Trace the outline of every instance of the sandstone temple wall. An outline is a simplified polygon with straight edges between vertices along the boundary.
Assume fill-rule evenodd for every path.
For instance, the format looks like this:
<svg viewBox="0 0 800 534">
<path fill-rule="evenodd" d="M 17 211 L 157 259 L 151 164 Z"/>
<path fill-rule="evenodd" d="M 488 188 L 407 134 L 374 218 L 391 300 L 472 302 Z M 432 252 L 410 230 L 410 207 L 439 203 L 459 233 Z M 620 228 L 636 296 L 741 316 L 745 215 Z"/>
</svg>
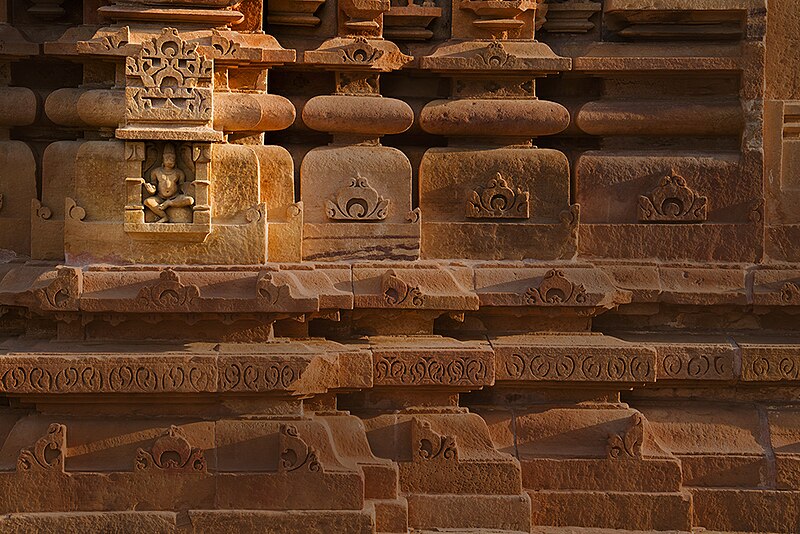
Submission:
<svg viewBox="0 0 800 534">
<path fill-rule="evenodd" d="M 610 534 L 619 531 L 800 533 L 800 4 L 792 0 L 0 0 L 0 532 L 351 533 L 461 532 Z"/>
</svg>

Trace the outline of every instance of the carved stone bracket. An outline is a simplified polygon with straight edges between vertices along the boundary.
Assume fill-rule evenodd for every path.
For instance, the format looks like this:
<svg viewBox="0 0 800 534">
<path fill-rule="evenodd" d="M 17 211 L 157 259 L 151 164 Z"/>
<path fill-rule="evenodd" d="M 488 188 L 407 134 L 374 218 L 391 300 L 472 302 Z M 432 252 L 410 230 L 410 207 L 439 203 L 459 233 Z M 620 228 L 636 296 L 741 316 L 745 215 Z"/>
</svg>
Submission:
<svg viewBox="0 0 800 534">
<path fill-rule="evenodd" d="M 673 172 L 672 174 L 662 178 L 658 186 L 645 195 L 639 197 L 639 221 L 644 222 L 701 222 L 707 220 L 707 197 L 699 195 L 687 185 L 686 180 Z"/>
<path fill-rule="evenodd" d="M 394 270 L 389 270 L 384 273 L 381 282 L 381 292 L 386 303 L 393 306 L 402 307 L 418 307 L 423 305 L 424 301 L 423 295 L 419 287 L 412 287 L 397 276 Z"/>
<path fill-rule="evenodd" d="M 319 472 L 323 471 L 315 450 L 309 446 L 299 435 L 297 427 L 290 424 L 281 424 L 279 434 L 279 442 L 280 456 L 278 466 L 278 471 L 282 473 L 296 471 L 304 467 L 309 471 L 314 472 Z"/>
<path fill-rule="evenodd" d="M 530 217 L 529 194 L 518 187 L 514 188 L 498 171 L 495 177 L 489 180 L 485 186 L 481 186 L 471 193 L 466 203 L 466 218 L 521 219 L 526 219 Z"/>
<path fill-rule="evenodd" d="M 389 200 L 385 199 L 373 188 L 369 184 L 366 178 L 358 174 L 351 181 L 349 185 L 339 190 L 334 197 L 326 202 L 326 211 L 329 218 L 333 220 L 356 221 L 378 221 L 386 219 L 388 212 Z"/>
<path fill-rule="evenodd" d="M 155 440 L 150 450 L 138 449 L 135 464 L 135 470 L 140 471 L 155 470 L 175 472 L 201 473 L 207 471 L 207 465 L 202 449 L 193 448 L 179 427 L 171 426 L 168 431 Z"/>
<path fill-rule="evenodd" d="M 580 284 L 575 284 L 567 279 L 562 271 L 554 269 L 550 269 L 544 277 L 537 287 L 532 287 L 527 290 L 525 294 L 525 299 L 528 304 L 557 306 L 570 305 L 580 305 L 586 302 L 587 295 L 584 286 Z"/>
<path fill-rule="evenodd" d="M 438 461 L 449 461 L 458 462 L 458 450 L 455 437 L 446 435 L 442 435 L 432 430 L 430 422 L 414 418 L 412 426 L 412 432 L 413 462 Z"/>
<path fill-rule="evenodd" d="M 644 432 L 644 422 L 641 414 L 637 413 L 631 416 L 630 421 L 630 427 L 621 435 L 609 435 L 607 445 L 607 455 L 609 459 L 632 458 L 641 458 Z"/>
<path fill-rule="evenodd" d="M 55 470 L 64 471 L 64 459 L 67 447 L 66 442 L 66 426 L 58 423 L 53 423 L 48 428 L 47 434 L 41 438 L 37 440 L 33 448 L 21 450 L 17 462 L 17 471 L 38 471 Z"/>
</svg>

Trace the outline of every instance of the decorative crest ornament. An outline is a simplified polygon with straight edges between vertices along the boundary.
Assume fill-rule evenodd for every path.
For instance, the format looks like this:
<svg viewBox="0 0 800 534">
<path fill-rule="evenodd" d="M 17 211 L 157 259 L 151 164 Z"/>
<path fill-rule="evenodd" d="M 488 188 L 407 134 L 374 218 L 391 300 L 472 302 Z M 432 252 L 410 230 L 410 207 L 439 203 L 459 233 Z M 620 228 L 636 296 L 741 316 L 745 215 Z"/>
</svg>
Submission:
<svg viewBox="0 0 800 534">
<path fill-rule="evenodd" d="M 530 217 L 529 200 L 529 194 L 518 187 L 512 188 L 499 171 L 491 178 L 485 186 L 479 186 L 476 190 L 471 192 L 466 203 L 466 218 L 474 218 L 517 219 L 526 219 Z"/>
<path fill-rule="evenodd" d="M 643 433 L 644 435 L 643 420 L 641 414 L 636 413 L 631 416 L 630 421 L 630 426 L 623 435 L 609 435 L 607 443 L 607 455 L 609 459 L 617 459 L 625 457 L 630 458 L 642 458 Z"/>
<path fill-rule="evenodd" d="M 372 63 L 384 55 L 384 51 L 371 45 L 365 37 L 357 37 L 354 41 L 341 48 L 343 59 L 345 63 L 349 63 L 363 65 L 367 65 Z"/>
<path fill-rule="evenodd" d="M 64 470 L 64 457 L 66 450 L 66 426 L 58 423 L 54 423 L 49 425 L 46 435 L 37 440 L 33 448 L 21 450 L 17 462 L 17 470 L 23 471 L 40 470 Z"/>
<path fill-rule="evenodd" d="M 312 448 L 300 437 L 296 426 L 289 424 L 281 424 L 279 434 L 279 442 L 280 456 L 278 466 L 278 472 L 290 472 L 295 471 L 305 466 L 308 471 L 314 472 L 318 472 L 322 471 L 322 467 L 317 457 L 316 451 Z"/>
<path fill-rule="evenodd" d="M 271 272 L 263 272 L 258 275 L 256 286 L 256 293 L 258 298 L 263 300 L 273 306 L 278 305 L 278 303 L 291 301 L 291 289 L 288 283 L 284 282 L 279 284 L 274 279 L 274 274 Z"/>
<path fill-rule="evenodd" d="M 673 172 L 661 179 L 658 186 L 645 195 L 639 197 L 639 221 L 644 222 L 701 222 L 707 220 L 707 198 L 699 195 L 688 186 L 684 178 Z"/>
<path fill-rule="evenodd" d="M 136 471 L 155 470 L 178 472 L 206 472 L 207 466 L 202 449 L 193 448 L 179 427 L 172 425 L 169 430 L 156 439 L 149 451 L 140 448 L 137 452 L 135 467 Z"/>
<path fill-rule="evenodd" d="M 376 221 L 383 220 L 387 217 L 389 201 L 378 194 L 376 190 L 369 185 L 367 179 L 358 174 L 351 181 L 349 185 L 340 189 L 332 199 L 326 201 L 326 211 L 329 218 L 335 220 L 360 221 Z"/>
<path fill-rule="evenodd" d="M 181 283 L 179 276 L 173 269 L 166 269 L 160 273 L 159 280 L 157 284 L 141 288 L 137 296 L 138 300 L 143 301 L 149 306 L 155 309 L 166 310 L 189 305 L 194 299 L 199 297 L 199 288 L 195 285 L 185 285 Z"/>
<path fill-rule="evenodd" d="M 580 305 L 585 303 L 587 297 L 585 289 L 583 285 L 577 285 L 568 280 L 562 271 L 554 269 L 550 269 L 546 274 L 538 286 L 527 290 L 524 298 L 528 304 L 547 305 L 563 305 L 576 304 Z"/>
<path fill-rule="evenodd" d="M 393 306 L 402 307 L 417 307 L 422 306 L 424 301 L 422 293 L 418 287 L 412 287 L 397 276 L 394 270 L 388 270 L 383 276 L 381 283 L 381 292 L 386 303 Z"/>
<path fill-rule="evenodd" d="M 507 53 L 501 41 L 493 41 L 487 47 L 480 49 L 473 57 L 472 62 L 475 68 L 508 68 L 513 67 L 516 63 L 518 58 L 515 55 Z"/>
</svg>

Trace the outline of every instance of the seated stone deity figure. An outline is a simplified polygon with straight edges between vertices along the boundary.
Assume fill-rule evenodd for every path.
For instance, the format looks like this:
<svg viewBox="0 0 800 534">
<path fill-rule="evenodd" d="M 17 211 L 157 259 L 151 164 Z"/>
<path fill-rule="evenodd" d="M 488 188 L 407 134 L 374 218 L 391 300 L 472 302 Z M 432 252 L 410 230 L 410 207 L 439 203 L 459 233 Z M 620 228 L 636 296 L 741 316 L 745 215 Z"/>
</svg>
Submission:
<svg viewBox="0 0 800 534">
<path fill-rule="evenodd" d="M 176 166 L 176 154 L 175 147 L 171 144 L 166 144 L 163 150 L 162 159 L 162 165 L 150 172 L 150 180 L 145 182 L 144 187 L 148 194 L 152 195 L 144 200 L 143 204 L 158 217 L 155 223 L 165 223 L 171 221 L 166 210 L 170 208 L 191 207 L 195 199 L 185 193 L 184 188 L 186 181 L 185 173 Z"/>
</svg>

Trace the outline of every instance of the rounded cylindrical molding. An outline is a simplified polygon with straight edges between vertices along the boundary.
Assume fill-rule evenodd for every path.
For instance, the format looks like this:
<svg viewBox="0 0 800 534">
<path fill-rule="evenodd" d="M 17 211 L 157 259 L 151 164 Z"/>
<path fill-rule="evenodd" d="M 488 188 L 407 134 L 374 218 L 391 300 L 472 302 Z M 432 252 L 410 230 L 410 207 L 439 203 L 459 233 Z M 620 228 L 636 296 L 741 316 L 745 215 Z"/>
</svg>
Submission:
<svg viewBox="0 0 800 534">
<path fill-rule="evenodd" d="M 245 131 L 252 132 L 281 130 L 290 126 L 295 118 L 295 108 L 289 100 L 282 96 L 257 93 L 216 93 L 215 97 L 214 112 L 214 125 L 216 129 L 231 132 Z M 56 124 L 79 127 L 116 128 L 123 122 L 126 108 L 125 91 L 117 89 L 79 89 L 72 88 L 55 90 L 48 98 L 45 107 L 48 117 Z"/>
<path fill-rule="evenodd" d="M 80 119 L 86 124 L 98 127 L 107 128 L 115 128 L 120 125 L 124 118 L 126 104 L 124 91 L 107 89 L 87 90 L 78 100 L 78 104 L 77 108 Z"/>
<path fill-rule="evenodd" d="M 581 131 L 590 135 L 605 136 L 727 136 L 738 135 L 744 127 L 744 119 L 742 107 L 736 99 L 724 100 L 683 101 L 675 102 L 656 100 L 621 101 L 603 100 L 585 103 L 576 113 L 575 124 Z"/>
<path fill-rule="evenodd" d="M 35 122 L 37 114 L 37 99 L 35 94 L 31 89 L 20 87 L 0 87 L 0 125 L 7 126 L 22 126 L 29 125 Z"/>
<path fill-rule="evenodd" d="M 378 136 L 402 133 L 412 125 L 414 117 L 413 112 L 409 105 L 398 99 L 374 96 L 326 95 L 312 98 L 305 106 L 302 113 L 303 122 L 313 130 L 335 134 L 356 134 Z"/>
<path fill-rule="evenodd" d="M 257 93 L 216 93 L 214 104 L 214 125 L 215 129 L 226 131 L 250 131 L 257 132 L 283 130 L 292 125 L 296 115 L 295 108 L 291 102 L 283 96 Z"/>
<path fill-rule="evenodd" d="M 463 99 L 459 100 L 435 100 L 425 106 L 420 117 L 421 128 L 431 134 L 450 136 L 491 137 L 534 137 L 557 134 L 565 129 L 569 124 L 569 114 L 566 108 L 555 102 L 531 99 Z"/>
</svg>

